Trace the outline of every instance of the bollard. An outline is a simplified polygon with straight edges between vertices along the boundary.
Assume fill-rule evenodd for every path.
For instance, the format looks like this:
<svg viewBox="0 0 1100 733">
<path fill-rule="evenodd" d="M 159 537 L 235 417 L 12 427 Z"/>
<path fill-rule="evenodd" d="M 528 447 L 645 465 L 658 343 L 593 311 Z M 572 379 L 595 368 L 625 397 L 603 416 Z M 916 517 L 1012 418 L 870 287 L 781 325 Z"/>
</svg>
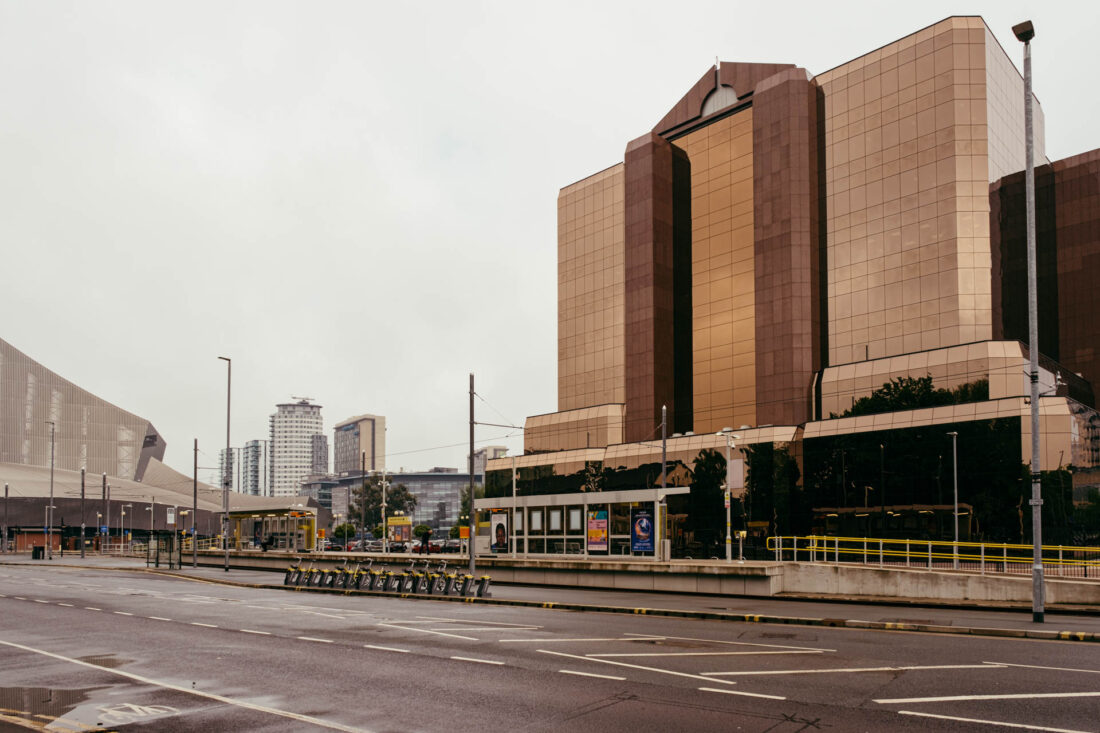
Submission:
<svg viewBox="0 0 1100 733">
<path fill-rule="evenodd" d="M 469 574 L 465 574 L 461 577 L 461 581 L 457 595 L 466 596 L 470 594 L 472 583 L 475 577 Z"/>
<path fill-rule="evenodd" d="M 482 576 L 478 584 L 476 594 L 478 598 L 486 598 L 491 596 L 489 589 L 490 580 L 491 580 L 490 576 Z"/>
</svg>

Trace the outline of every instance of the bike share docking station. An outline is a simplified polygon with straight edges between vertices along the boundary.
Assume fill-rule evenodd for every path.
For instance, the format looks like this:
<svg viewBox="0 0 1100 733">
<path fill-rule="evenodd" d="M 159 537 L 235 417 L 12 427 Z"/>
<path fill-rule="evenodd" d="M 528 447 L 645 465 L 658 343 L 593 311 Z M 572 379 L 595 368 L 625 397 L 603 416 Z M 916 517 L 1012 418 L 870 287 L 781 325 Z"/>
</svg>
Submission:
<svg viewBox="0 0 1100 733">
<path fill-rule="evenodd" d="M 411 561 L 408 567 L 396 572 L 388 568 L 374 569 L 372 559 L 364 568 L 361 563 L 350 569 L 346 559 L 343 565 L 334 569 L 314 568 L 312 562 L 304 567 L 299 557 L 297 562 L 286 569 L 283 586 L 307 589 L 327 589 L 386 594 L 490 598 L 490 576 L 482 576 L 477 579 L 472 575 L 455 571 L 447 572 L 445 560 L 435 570 L 431 569 L 429 561 L 424 561 L 423 569 L 418 569 L 416 561 Z"/>
</svg>

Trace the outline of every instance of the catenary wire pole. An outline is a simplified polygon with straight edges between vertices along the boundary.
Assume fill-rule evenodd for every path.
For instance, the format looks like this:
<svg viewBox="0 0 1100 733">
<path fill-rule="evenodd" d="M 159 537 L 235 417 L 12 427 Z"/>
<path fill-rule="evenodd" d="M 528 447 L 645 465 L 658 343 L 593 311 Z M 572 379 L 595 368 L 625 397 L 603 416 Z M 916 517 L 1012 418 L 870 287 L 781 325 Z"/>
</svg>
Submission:
<svg viewBox="0 0 1100 733">
<path fill-rule="evenodd" d="M 229 572 L 229 499 L 228 494 L 231 471 L 229 464 L 231 454 L 230 450 L 230 420 L 231 398 L 231 358 L 219 356 L 218 359 L 226 361 L 227 365 L 227 398 L 226 437 L 225 468 L 222 479 L 223 487 L 223 509 L 222 529 L 224 552 L 224 571 Z"/>
<path fill-rule="evenodd" d="M 469 557 L 468 570 L 470 575 L 475 575 L 475 533 L 476 521 L 474 480 L 474 445 L 475 441 L 474 400 L 474 374 L 470 372 L 469 379 L 469 454 L 468 458 L 469 474 L 469 532 L 468 549 Z"/>
<path fill-rule="evenodd" d="M 85 535 L 86 531 L 85 512 L 85 476 L 86 470 L 83 466 L 81 469 L 81 524 L 80 553 L 81 559 L 85 559 Z"/>
</svg>

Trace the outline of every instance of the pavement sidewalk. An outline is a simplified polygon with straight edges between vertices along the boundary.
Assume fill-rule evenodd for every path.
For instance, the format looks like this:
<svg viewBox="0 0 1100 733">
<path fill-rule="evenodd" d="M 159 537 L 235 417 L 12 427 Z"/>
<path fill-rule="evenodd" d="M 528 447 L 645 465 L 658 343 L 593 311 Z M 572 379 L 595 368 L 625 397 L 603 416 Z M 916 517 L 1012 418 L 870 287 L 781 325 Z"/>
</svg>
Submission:
<svg viewBox="0 0 1100 733">
<path fill-rule="evenodd" d="M 746 622 L 848 627 L 970 635 L 1001 636 L 1100 642 L 1100 614 L 1048 608 L 1045 624 L 1033 623 L 1030 608 L 991 608 L 987 603 L 977 606 L 926 604 L 917 599 L 873 598 L 841 599 L 724 596 L 498 584 L 493 586 L 491 599 L 456 599 L 495 605 L 512 605 L 582 611 L 642 614 Z M 88 556 L 84 560 L 68 552 L 64 558 L 56 555 L 53 560 L 31 561 L 27 555 L 0 556 L 0 564 L 32 565 L 36 567 L 105 569 L 157 573 L 204 582 L 282 589 L 283 572 L 203 567 L 192 568 L 186 561 L 182 569 L 148 566 L 142 558 Z M 347 594 L 344 590 L 312 589 L 304 592 Z M 440 597 L 422 596 L 442 601 Z"/>
</svg>

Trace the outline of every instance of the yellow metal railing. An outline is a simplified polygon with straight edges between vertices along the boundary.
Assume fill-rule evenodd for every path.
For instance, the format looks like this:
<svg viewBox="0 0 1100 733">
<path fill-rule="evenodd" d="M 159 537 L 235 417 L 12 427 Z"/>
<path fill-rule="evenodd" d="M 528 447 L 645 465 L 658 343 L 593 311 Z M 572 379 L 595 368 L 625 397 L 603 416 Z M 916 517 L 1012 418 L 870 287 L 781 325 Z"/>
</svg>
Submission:
<svg viewBox="0 0 1100 733">
<path fill-rule="evenodd" d="M 812 562 L 849 562 L 934 569 L 955 568 L 985 572 L 1030 573 L 1033 557 L 1033 545 L 1000 543 L 959 542 L 931 540 L 893 539 L 813 535 L 809 536 L 772 536 L 767 539 L 767 547 L 778 561 L 790 560 Z M 1050 566 L 1056 575 L 1100 578 L 1100 546 L 1083 546 L 1044 545 L 1041 550 L 1043 567 Z"/>
</svg>

